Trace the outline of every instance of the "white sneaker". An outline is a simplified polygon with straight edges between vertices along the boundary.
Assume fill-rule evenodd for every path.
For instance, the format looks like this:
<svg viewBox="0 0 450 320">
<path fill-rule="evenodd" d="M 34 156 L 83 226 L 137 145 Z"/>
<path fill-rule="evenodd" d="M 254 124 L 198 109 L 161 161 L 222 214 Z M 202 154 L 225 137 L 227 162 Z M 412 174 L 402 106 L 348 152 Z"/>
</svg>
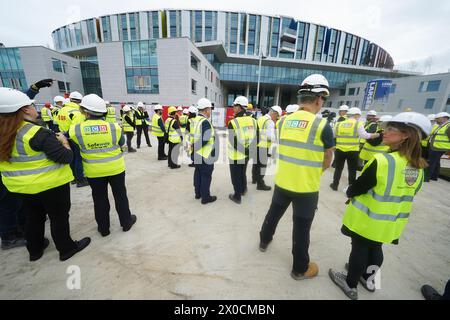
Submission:
<svg viewBox="0 0 450 320">
<path fill-rule="evenodd" d="M 337 272 L 332 269 L 329 269 L 329 276 L 334 283 L 352 300 L 358 300 L 358 293 L 356 288 L 350 288 L 347 283 L 346 280 L 346 276 L 345 274 L 341 272 Z"/>
</svg>

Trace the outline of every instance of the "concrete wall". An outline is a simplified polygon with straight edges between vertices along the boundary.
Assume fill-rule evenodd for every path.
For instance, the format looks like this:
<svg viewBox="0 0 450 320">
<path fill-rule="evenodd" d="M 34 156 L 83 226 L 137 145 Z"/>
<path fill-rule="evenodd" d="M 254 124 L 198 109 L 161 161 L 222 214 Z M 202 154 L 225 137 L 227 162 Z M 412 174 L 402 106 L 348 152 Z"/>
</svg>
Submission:
<svg viewBox="0 0 450 320">
<path fill-rule="evenodd" d="M 78 60 L 69 56 L 57 52 L 44 47 L 21 47 L 19 49 L 27 83 L 30 85 L 42 79 L 52 79 L 56 80 L 51 88 L 43 88 L 40 93 L 36 96 L 36 102 L 39 104 L 49 102 L 53 103 L 53 98 L 57 95 L 63 95 L 63 92 L 60 92 L 57 81 L 66 82 L 70 83 L 70 91 L 78 91 L 83 94 L 84 93 L 81 73 L 80 64 Z M 52 58 L 53 58 L 67 62 L 67 73 L 57 72 L 53 70 Z"/>
</svg>

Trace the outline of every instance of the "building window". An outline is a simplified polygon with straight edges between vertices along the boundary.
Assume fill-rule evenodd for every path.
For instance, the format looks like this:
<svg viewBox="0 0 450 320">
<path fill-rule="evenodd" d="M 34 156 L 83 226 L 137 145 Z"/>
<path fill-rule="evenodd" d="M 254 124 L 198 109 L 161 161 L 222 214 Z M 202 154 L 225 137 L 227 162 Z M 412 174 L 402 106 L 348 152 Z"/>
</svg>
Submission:
<svg viewBox="0 0 450 320">
<path fill-rule="evenodd" d="M 314 60 L 317 61 L 321 61 L 322 54 L 325 37 L 326 28 L 321 26 L 319 26 L 316 35 L 316 43 Z"/>
<path fill-rule="evenodd" d="M 347 101 L 346 104 L 346 105 L 351 106 L 351 101 Z"/>
<path fill-rule="evenodd" d="M 424 89 L 423 91 L 424 87 L 424 82 L 422 81 L 419 86 L 419 92 L 424 92 Z"/>
<path fill-rule="evenodd" d="M 196 81 L 193 79 L 191 79 L 191 90 L 193 94 L 197 94 L 197 81 Z"/>
<path fill-rule="evenodd" d="M 159 15 L 158 11 L 148 12 L 149 28 L 149 35 L 151 39 L 155 39 L 159 38 Z"/>
<path fill-rule="evenodd" d="M 89 43 L 95 43 L 97 40 L 96 25 L 95 20 L 91 19 L 86 22 L 88 31 L 88 35 Z"/>
<path fill-rule="evenodd" d="M 56 59 L 52 59 L 53 70 L 57 72 L 61 72 L 67 73 L 67 62 Z"/>
<path fill-rule="evenodd" d="M 118 16 L 118 24 L 120 40 L 123 41 L 127 41 L 128 39 L 128 31 L 127 20 L 127 16 L 126 14 L 122 14 Z"/>
<path fill-rule="evenodd" d="M 178 11 L 169 11 L 169 15 L 170 37 L 180 37 L 181 17 L 180 12 Z"/>
<path fill-rule="evenodd" d="M 228 13 L 230 22 L 230 53 L 235 54 L 237 53 L 238 39 L 238 17 L 239 17 L 237 13 Z"/>
<path fill-rule="evenodd" d="M 349 92 L 348 95 L 351 96 L 355 95 L 356 88 L 349 88 Z"/>
<path fill-rule="evenodd" d="M 102 17 L 101 19 L 103 35 L 103 41 L 106 42 L 110 42 L 111 40 L 111 34 L 110 17 L 108 16 L 106 17 Z"/>
<path fill-rule="evenodd" d="M 200 61 L 193 55 L 191 55 L 191 67 L 197 71 L 199 71 L 199 69 Z"/>
<path fill-rule="evenodd" d="M 18 90 L 24 91 L 28 88 L 24 73 L 20 55 L 19 49 L 15 48 L 0 48 L 0 86 L 17 89 Z"/>
<path fill-rule="evenodd" d="M 356 95 L 359 95 L 360 93 L 360 88 L 358 86 Z"/>
<path fill-rule="evenodd" d="M 205 87 L 205 96 L 203 97 L 208 98 L 208 87 Z"/>
<path fill-rule="evenodd" d="M 441 82 L 440 80 L 435 80 L 437 81 L 429 81 L 427 87 L 427 92 L 438 92 Z"/>
<path fill-rule="evenodd" d="M 140 39 L 139 24 L 140 26 L 139 13 L 131 13 L 130 15 L 129 13 L 130 31 L 131 40 L 136 40 Z"/>
<path fill-rule="evenodd" d="M 245 54 L 246 35 L 247 27 L 247 16 L 245 13 L 241 13 L 240 16 L 240 37 L 239 54 Z M 249 37 L 250 35 L 250 30 L 249 32 Z"/>
<path fill-rule="evenodd" d="M 347 89 L 340 89 L 339 92 L 339 96 L 345 96 L 346 90 Z"/>
<path fill-rule="evenodd" d="M 159 82 L 156 40 L 144 40 L 142 41 L 129 41 L 123 43 L 127 84 L 128 93 L 157 94 L 159 93 Z"/>
<path fill-rule="evenodd" d="M 205 13 L 205 41 L 212 41 L 217 39 L 216 33 L 217 27 L 217 12 L 207 11 Z"/>
<path fill-rule="evenodd" d="M 354 102 L 354 107 L 359 107 L 359 101 L 358 100 Z"/>
<path fill-rule="evenodd" d="M 70 83 L 66 82 L 65 84 L 63 81 L 58 81 L 58 84 L 59 92 L 62 93 L 70 92 L 71 91 L 70 88 Z M 66 87 L 67 85 L 67 89 L 66 91 Z"/>
<path fill-rule="evenodd" d="M 427 99 L 425 105 L 425 109 L 433 109 L 434 104 L 435 100 L 436 99 Z"/>
</svg>

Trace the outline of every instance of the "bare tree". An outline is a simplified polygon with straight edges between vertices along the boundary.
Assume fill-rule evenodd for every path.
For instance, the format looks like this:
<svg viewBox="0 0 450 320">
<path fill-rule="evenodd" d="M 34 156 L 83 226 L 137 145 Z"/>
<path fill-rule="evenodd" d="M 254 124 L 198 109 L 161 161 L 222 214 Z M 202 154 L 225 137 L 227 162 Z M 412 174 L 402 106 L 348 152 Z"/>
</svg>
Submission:
<svg viewBox="0 0 450 320">
<path fill-rule="evenodd" d="M 425 74 L 429 74 L 431 70 L 433 63 L 433 59 L 431 55 L 430 57 L 429 57 L 425 60 L 423 64 L 424 68 L 424 72 Z"/>
</svg>

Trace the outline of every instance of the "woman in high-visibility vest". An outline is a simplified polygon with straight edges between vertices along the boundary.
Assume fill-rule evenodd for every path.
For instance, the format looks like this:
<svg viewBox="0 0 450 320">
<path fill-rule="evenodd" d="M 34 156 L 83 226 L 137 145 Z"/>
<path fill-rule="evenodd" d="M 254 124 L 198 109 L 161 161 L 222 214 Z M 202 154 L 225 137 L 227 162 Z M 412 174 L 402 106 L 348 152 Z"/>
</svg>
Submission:
<svg viewBox="0 0 450 320">
<path fill-rule="evenodd" d="M 397 243 L 408 221 L 412 208 L 412 204 L 415 196 L 421 189 L 424 178 L 424 169 L 427 165 L 426 161 L 421 156 L 421 139 L 429 135 L 431 128 L 430 122 L 424 115 L 413 112 L 404 112 L 395 116 L 388 122 L 383 125 L 383 143 L 390 148 L 389 153 L 380 153 L 375 155 L 365 166 L 360 177 L 351 185 L 347 189 L 348 205 L 343 220 L 342 233 L 352 239 L 352 248 L 348 263 L 346 267 L 348 274 L 330 269 L 329 275 L 333 282 L 352 300 L 358 299 L 357 285 L 359 281 L 368 291 L 373 292 L 379 287 L 378 273 L 383 261 L 382 244 Z"/>
<path fill-rule="evenodd" d="M 123 130 L 127 138 L 127 144 L 128 152 L 131 153 L 138 151 L 132 147 L 132 140 L 133 138 L 136 125 L 135 115 L 130 106 L 126 105 L 125 105 L 123 109 L 122 124 Z"/>
<path fill-rule="evenodd" d="M 57 134 L 36 124 L 38 113 L 29 97 L 23 93 L 16 90 L 5 88 L 0 88 L 0 169 L 3 183 L 10 192 L 19 195 L 23 201 L 23 208 L 26 217 L 25 232 L 30 261 L 38 261 L 42 256 L 50 241 L 44 237 L 46 215 L 50 218 L 51 233 L 61 261 L 65 261 L 88 246 L 91 238 L 85 238 L 80 241 L 73 241 L 70 235 L 69 218 L 70 204 L 70 182 L 74 179 L 69 165 L 73 157 L 68 141 L 62 134 Z"/>
</svg>

